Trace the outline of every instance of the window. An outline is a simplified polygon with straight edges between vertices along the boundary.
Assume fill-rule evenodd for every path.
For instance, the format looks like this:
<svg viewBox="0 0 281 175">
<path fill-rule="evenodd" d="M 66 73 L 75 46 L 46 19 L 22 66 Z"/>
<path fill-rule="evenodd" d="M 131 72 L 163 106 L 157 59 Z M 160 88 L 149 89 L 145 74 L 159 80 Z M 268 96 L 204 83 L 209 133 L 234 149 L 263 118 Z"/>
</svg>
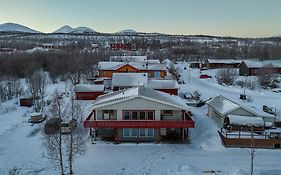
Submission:
<svg viewBox="0 0 281 175">
<path fill-rule="evenodd" d="M 124 114 L 123 119 L 126 120 L 130 120 L 130 111 L 124 111 L 123 116 Z"/>
<path fill-rule="evenodd" d="M 132 120 L 137 120 L 138 118 L 138 111 L 133 111 L 132 114 Z"/>
<path fill-rule="evenodd" d="M 139 136 L 141 137 L 145 137 L 146 135 L 146 129 L 142 128 L 139 130 Z"/>
<path fill-rule="evenodd" d="M 154 135 L 154 129 L 153 128 L 149 128 L 148 131 L 147 137 L 148 136 L 149 137 L 153 137 Z"/>
<path fill-rule="evenodd" d="M 133 128 L 132 130 L 131 128 L 131 134 L 132 132 L 131 136 L 133 137 L 137 137 L 138 135 L 138 129 L 137 128 Z"/>
<path fill-rule="evenodd" d="M 161 77 L 161 71 L 154 71 L 154 77 Z"/>
<path fill-rule="evenodd" d="M 124 128 L 123 131 L 123 136 L 125 137 L 129 137 L 130 135 L 130 129 L 128 128 Z"/>
<path fill-rule="evenodd" d="M 114 110 L 103 110 L 103 119 L 106 120 L 113 119 L 114 115 Z"/>
<path fill-rule="evenodd" d="M 147 120 L 154 120 L 154 112 L 152 111 L 148 111 L 147 114 Z"/>
<path fill-rule="evenodd" d="M 140 120 L 145 120 L 146 118 L 146 112 L 144 111 L 140 111 Z"/>
<path fill-rule="evenodd" d="M 172 116 L 173 115 L 173 111 L 171 110 L 164 110 L 164 116 Z"/>
</svg>

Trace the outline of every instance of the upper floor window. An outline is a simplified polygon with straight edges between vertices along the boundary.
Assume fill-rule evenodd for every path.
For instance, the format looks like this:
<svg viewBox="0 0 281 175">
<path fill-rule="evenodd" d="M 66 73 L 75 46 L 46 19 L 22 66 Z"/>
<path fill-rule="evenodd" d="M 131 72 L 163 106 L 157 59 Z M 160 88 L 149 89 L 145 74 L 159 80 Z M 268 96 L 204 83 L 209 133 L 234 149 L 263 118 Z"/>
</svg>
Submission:
<svg viewBox="0 0 281 175">
<path fill-rule="evenodd" d="M 163 112 L 165 117 L 166 116 L 172 116 L 173 115 L 173 111 L 171 110 L 165 110 Z"/>
<path fill-rule="evenodd" d="M 161 77 L 161 71 L 154 71 L 154 77 Z"/>
</svg>

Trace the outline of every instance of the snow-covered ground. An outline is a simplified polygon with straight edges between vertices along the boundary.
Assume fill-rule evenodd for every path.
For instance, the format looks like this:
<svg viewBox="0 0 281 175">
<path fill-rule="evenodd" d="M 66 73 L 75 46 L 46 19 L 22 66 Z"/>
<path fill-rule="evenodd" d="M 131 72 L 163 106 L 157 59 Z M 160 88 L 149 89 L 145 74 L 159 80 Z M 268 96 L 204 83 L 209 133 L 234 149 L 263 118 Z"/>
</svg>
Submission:
<svg viewBox="0 0 281 175">
<path fill-rule="evenodd" d="M 191 107 L 196 124 L 196 128 L 190 130 L 190 144 L 163 144 L 147 143 L 143 144 L 127 143 L 122 143 L 117 145 L 110 142 L 97 141 L 96 144 L 91 144 L 90 138 L 87 144 L 87 149 L 85 154 L 77 157 L 74 162 L 74 172 L 79 175 L 94 174 L 110 175 L 119 174 L 134 174 L 132 175 L 144 174 L 191 175 L 204 174 L 203 171 L 214 170 L 219 174 L 238 175 L 244 175 L 249 174 L 250 168 L 250 158 L 249 149 L 243 148 L 224 148 L 217 133 L 218 128 L 214 121 L 206 116 L 207 110 L 207 106 L 196 108 Z M 44 145 L 44 135 L 42 129 L 42 124 L 30 126 L 27 122 L 32 108 L 18 107 L 15 99 L 1 104 L 0 108 L 15 107 L 10 109 L 7 113 L 0 111 L 0 174 L 6 174 L 13 168 L 18 168 L 22 174 L 59 174 L 59 169 L 57 164 L 50 159 L 44 158 L 46 154 L 46 149 Z M 239 99 L 239 94 L 243 92 L 243 89 L 236 87 L 225 87 L 217 84 L 214 79 L 199 79 L 200 74 L 198 70 L 192 69 L 189 76 L 189 70 L 182 70 L 182 78 L 187 82 L 180 87 L 181 92 L 198 90 L 201 92 L 204 99 L 218 95 L 224 95 L 234 101 L 259 108 L 265 103 L 269 105 L 277 107 L 281 105 L 281 94 L 278 94 L 264 90 L 259 89 L 254 91 L 246 90 L 246 93 L 252 96 L 254 102 L 244 102 Z M 273 175 L 280 174 L 281 170 L 280 165 L 281 150 L 273 150 L 259 149 L 256 153 L 254 168 L 254 174 L 261 175 Z M 49 94 L 57 87 L 64 90 L 67 87 L 62 83 L 49 86 L 48 90 Z M 81 102 L 86 106 L 91 102 Z M 213 75 L 211 70 L 209 74 Z"/>
</svg>

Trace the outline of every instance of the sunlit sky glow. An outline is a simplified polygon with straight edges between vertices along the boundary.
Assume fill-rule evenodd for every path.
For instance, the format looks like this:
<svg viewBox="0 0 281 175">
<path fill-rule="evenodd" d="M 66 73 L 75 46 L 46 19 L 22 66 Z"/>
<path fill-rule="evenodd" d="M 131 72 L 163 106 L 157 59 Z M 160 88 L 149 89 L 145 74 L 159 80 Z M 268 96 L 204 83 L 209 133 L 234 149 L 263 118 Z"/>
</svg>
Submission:
<svg viewBox="0 0 281 175">
<path fill-rule="evenodd" d="M 64 25 L 70 25 L 71 27 L 86 26 L 100 32 L 107 32 L 111 33 L 130 28 L 142 32 L 157 32 L 175 34 L 201 34 L 225 36 L 254 37 L 264 37 L 281 35 L 281 25 L 280 21 L 281 15 L 281 0 L 0 0 L 0 23 L 13 22 L 18 23 L 43 32 L 51 32 Z"/>
</svg>

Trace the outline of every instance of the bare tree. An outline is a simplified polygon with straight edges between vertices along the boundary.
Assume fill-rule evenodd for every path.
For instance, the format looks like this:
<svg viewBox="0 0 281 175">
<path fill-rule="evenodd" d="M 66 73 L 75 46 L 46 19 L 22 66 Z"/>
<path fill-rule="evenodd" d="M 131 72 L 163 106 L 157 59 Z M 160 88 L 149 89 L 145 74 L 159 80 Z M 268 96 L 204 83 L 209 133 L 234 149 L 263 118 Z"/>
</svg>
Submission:
<svg viewBox="0 0 281 175">
<path fill-rule="evenodd" d="M 273 65 L 267 65 L 265 66 L 259 70 L 258 69 L 257 76 L 261 86 L 265 88 L 268 87 L 269 87 L 273 84 L 270 84 L 273 82 L 274 76 L 275 71 Z"/>
<path fill-rule="evenodd" d="M 216 78 L 219 84 L 233 85 L 238 75 L 238 74 L 236 69 L 228 68 L 224 68 L 226 69 L 221 69 L 217 71 Z"/>
<path fill-rule="evenodd" d="M 70 109 L 69 113 L 72 121 L 78 122 L 78 124 L 76 127 L 76 129 L 74 129 L 76 123 L 71 123 L 71 128 L 70 126 L 71 131 L 68 140 L 68 151 L 67 149 L 69 168 L 69 174 L 73 174 L 73 159 L 75 155 L 81 154 L 85 151 L 86 147 L 86 142 L 87 131 L 83 126 L 81 123 L 82 121 L 82 112 L 81 107 L 74 99 L 74 97 L 72 97 L 70 101 Z"/>
<path fill-rule="evenodd" d="M 61 131 L 59 129 L 59 133 L 54 134 L 50 135 L 46 135 L 46 146 L 51 159 L 56 161 L 59 163 L 61 172 L 62 175 L 64 174 L 63 152 L 63 144 Z M 65 104 L 61 98 L 60 94 L 59 94 L 58 90 L 55 90 L 52 101 L 53 101 L 52 105 L 50 109 L 50 112 L 52 116 L 56 116 L 60 119 L 62 119 L 64 115 L 65 111 L 65 109 L 63 105 Z"/>
<path fill-rule="evenodd" d="M 34 103 L 33 107 L 36 112 L 40 112 L 43 108 L 44 104 L 44 99 L 46 95 L 46 84 L 47 86 L 46 76 L 45 76 L 43 71 L 35 71 L 31 77 L 29 78 L 28 79 L 28 87 L 31 94 L 34 99 Z"/>
</svg>

